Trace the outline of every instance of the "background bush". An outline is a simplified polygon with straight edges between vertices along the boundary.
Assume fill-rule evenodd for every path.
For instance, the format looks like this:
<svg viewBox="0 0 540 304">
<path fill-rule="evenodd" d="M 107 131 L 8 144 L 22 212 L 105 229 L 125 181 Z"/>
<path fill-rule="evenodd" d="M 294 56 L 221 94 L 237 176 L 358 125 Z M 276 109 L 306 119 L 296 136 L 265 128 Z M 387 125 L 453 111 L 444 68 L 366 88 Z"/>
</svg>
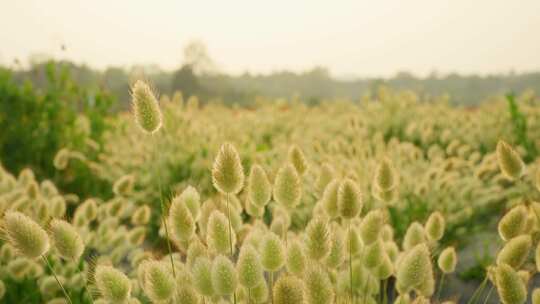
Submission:
<svg viewBox="0 0 540 304">
<path fill-rule="evenodd" d="M 99 187 L 99 183 L 94 182 L 91 174 L 84 173 L 84 167 L 77 171 L 77 176 L 58 178 L 52 161 L 56 153 L 62 148 L 81 150 L 89 159 L 96 153 L 87 147 L 90 140 L 98 144 L 102 141 L 104 132 L 109 129 L 108 116 L 112 105 L 116 102 L 114 97 L 102 90 L 89 90 L 73 81 L 69 74 L 69 70 L 62 65 L 50 62 L 45 65 L 41 76 L 44 85 L 39 88 L 34 87 L 33 83 L 27 80 L 22 84 L 14 78 L 13 72 L 6 69 L 0 69 L 0 158 L 7 169 L 12 172 L 18 172 L 27 167 L 31 168 L 39 178 L 48 178 L 52 179 L 67 191 L 73 191 L 80 194 L 92 193 L 95 187 Z"/>
</svg>

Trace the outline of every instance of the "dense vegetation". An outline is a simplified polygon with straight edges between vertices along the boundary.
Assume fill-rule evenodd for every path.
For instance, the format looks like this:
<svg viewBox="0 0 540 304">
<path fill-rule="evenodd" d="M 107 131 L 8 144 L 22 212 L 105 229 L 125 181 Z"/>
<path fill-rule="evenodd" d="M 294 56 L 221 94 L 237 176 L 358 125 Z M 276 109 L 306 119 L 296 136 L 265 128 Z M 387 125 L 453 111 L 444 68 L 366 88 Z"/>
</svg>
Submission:
<svg viewBox="0 0 540 304">
<path fill-rule="evenodd" d="M 195 95 L 205 102 L 209 100 L 221 101 L 227 104 L 236 104 L 249 107 L 258 96 L 262 96 L 275 99 L 280 98 L 298 98 L 309 104 L 317 104 L 325 100 L 346 99 L 357 101 L 373 98 L 377 93 L 378 88 L 382 85 L 401 90 L 412 90 L 424 98 L 447 95 L 453 105 L 475 106 L 487 99 L 505 94 L 511 91 L 522 92 L 526 90 L 540 91 L 540 73 L 536 72 L 517 74 L 513 73 L 481 76 L 474 75 L 442 74 L 433 73 L 426 77 L 419 77 L 406 72 L 399 73 L 392 77 L 380 78 L 335 79 L 325 67 L 318 67 L 302 72 L 281 71 L 265 75 L 245 73 L 237 76 L 225 74 L 214 67 L 207 67 L 208 55 L 204 53 L 191 60 L 194 55 L 184 54 L 187 59 L 177 70 L 165 71 L 156 66 L 112 67 L 102 71 L 68 62 L 61 62 L 79 84 L 85 88 L 106 89 L 121 102 L 114 108 L 126 110 L 129 106 L 129 87 L 131 82 L 138 77 L 149 79 L 160 94 L 172 96 L 175 91 L 181 91 L 186 98 Z M 39 88 L 45 85 L 44 69 L 45 64 L 38 61 L 28 69 L 17 70 L 15 78 L 21 80 L 30 78 Z"/>
<path fill-rule="evenodd" d="M 540 293 L 532 278 L 540 268 L 540 203 L 539 136 L 540 132 L 540 101 L 531 92 L 494 98 L 473 108 L 453 107 L 446 96 L 426 96 L 382 86 L 360 102 L 337 99 L 307 105 L 300 97 L 290 100 L 259 97 L 248 107 L 236 107 L 191 96 L 185 100 L 181 94 L 163 95 L 159 102 L 144 81 L 133 82 L 131 112 L 115 112 L 116 102 L 106 91 L 79 85 L 68 77 L 64 69 L 49 63 L 44 83 L 21 85 L 8 70 L 0 72 L 0 137 L 2 168 L 0 175 L 0 204 L 3 240 L 0 244 L 0 293 L 3 303 L 322 303 L 488 303 L 497 299 L 506 304 L 521 304 L 528 298 L 540 304 Z M 468 261 L 478 235 L 490 243 L 484 257 Z M 456 281 L 469 280 L 476 290 L 473 294 L 453 287 Z"/>
</svg>

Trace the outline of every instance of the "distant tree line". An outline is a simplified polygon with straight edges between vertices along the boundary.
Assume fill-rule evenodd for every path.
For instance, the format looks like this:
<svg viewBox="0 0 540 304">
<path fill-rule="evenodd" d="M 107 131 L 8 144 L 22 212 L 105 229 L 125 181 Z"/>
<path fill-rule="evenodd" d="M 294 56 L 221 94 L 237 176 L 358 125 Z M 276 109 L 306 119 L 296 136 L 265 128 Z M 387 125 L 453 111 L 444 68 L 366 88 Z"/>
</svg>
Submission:
<svg viewBox="0 0 540 304">
<path fill-rule="evenodd" d="M 382 84 L 397 89 L 409 89 L 428 96 L 448 94 L 452 103 L 458 105 L 474 106 L 490 97 L 507 93 L 511 91 L 519 92 L 530 89 L 540 93 L 540 72 L 523 73 L 519 74 L 512 73 L 483 76 L 465 76 L 456 74 L 440 75 L 434 73 L 424 78 L 417 77 L 407 72 L 401 72 L 390 78 L 367 78 L 351 80 L 341 80 L 332 77 L 326 68 L 319 67 L 300 73 L 283 71 L 265 75 L 245 73 L 236 77 L 219 71 L 208 54 L 203 43 L 195 41 L 187 46 L 184 51 L 184 62 L 177 70 L 170 72 L 165 71 L 154 65 L 136 66 L 130 68 L 110 67 L 103 71 L 96 70 L 84 65 L 77 65 L 71 62 L 56 62 L 69 70 L 73 79 L 80 85 L 88 88 L 105 89 L 113 94 L 120 101 L 115 107 L 119 109 L 127 109 L 129 101 L 129 84 L 135 79 L 142 77 L 151 81 L 159 94 L 171 95 L 176 91 L 181 91 L 184 97 L 195 95 L 203 102 L 211 100 L 218 100 L 228 104 L 251 105 L 257 96 L 277 98 L 287 98 L 295 96 L 311 104 L 327 99 L 342 98 L 357 100 L 376 91 L 377 87 Z M 49 62 L 36 62 L 26 69 L 18 69 L 14 71 L 15 79 L 21 82 L 29 79 L 37 89 L 45 85 L 45 68 Z"/>
</svg>

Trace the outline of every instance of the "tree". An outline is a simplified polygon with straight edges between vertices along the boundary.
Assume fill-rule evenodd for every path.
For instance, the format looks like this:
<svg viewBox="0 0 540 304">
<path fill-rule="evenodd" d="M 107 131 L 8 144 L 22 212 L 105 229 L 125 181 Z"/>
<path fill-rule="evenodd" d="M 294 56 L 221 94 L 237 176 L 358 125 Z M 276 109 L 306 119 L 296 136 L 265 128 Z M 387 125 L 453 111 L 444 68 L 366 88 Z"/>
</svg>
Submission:
<svg viewBox="0 0 540 304">
<path fill-rule="evenodd" d="M 172 90 L 174 91 L 178 90 L 182 92 L 184 96 L 188 96 L 195 95 L 200 96 L 204 93 L 204 89 L 200 83 L 199 79 L 195 74 L 191 65 L 186 64 L 178 70 L 174 72 L 171 85 Z"/>
<path fill-rule="evenodd" d="M 184 60 L 184 66 L 190 66 L 193 71 L 195 75 L 210 74 L 214 74 L 217 70 L 216 65 L 210 57 L 208 53 L 206 45 L 201 41 L 197 40 L 193 40 L 185 47 L 183 52 Z"/>
</svg>

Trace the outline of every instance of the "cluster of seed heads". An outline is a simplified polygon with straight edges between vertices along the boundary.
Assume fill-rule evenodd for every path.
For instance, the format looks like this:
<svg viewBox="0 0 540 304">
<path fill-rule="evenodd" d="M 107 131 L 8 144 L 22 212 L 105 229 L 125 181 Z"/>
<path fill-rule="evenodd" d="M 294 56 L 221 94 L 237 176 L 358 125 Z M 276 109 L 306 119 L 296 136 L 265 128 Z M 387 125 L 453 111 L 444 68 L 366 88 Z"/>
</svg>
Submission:
<svg viewBox="0 0 540 304">
<path fill-rule="evenodd" d="M 28 278 L 38 279 L 39 291 L 47 304 L 74 302 L 76 294 L 85 303 L 169 303 L 198 304 L 202 303 L 289 304 L 388 303 L 388 289 L 395 289 L 395 296 L 390 300 L 395 304 L 456 303 L 441 299 L 437 293 L 444 289 L 444 277 L 456 272 L 458 262 L 457 247 L 449 246 L 445 234 L 449 226 L 467 219 L 468 209 L 450 212 L 443 206 L 409 224 L 402 238 L 394 231 L 390 209 L 400 203 L 403 188 L 415 186 L 414 193 L 420 196 L 431 190 L 427 184 L 402 175 L 401 165 L 407 158 L 414 160 L 423 157 L 418 149 L 397 143 L 376 146 L 378 150 L 391 147 L 402 149 L 400 158 L 391 153 L 376 162 L 368 162 L 363 169 L 322 158 L 308 158 L 308 146 L 291 145 L 277 168 L 256 157 L 242 159 L 235 145 L 237 138 L 212 151 L 213 163 L 202 161 L 211 190 L 183 184 L 173 189 L 141 189 L 146 180 L 138 174 L 119 170 L 111 174 L 113 199 L 90 198 L 81 200 L 77 196 L 61 195 L 52 183 L 38 183 L 30 170 L 23 171 L 17 179 L 0 170 L 0 190 L 16 189 L 0 197 L 2 212 L 2 235 L 5 241 L 0 248 L 0 262 L 7 264 L 5 274 L 12 280 L 20 282 Z M 540 272 L 540 247 L 534 233 L 538 231 L 540 204 L 525 200 L 510 208 L 498 223 L 498 230 L 502 243 L 494 262 L 487 270 L 486 282 L 495 287 L 502 304 L 525 304 L 532 267 Z M 481 158 L 464 145 L 441 138 L 447 144 L 444 152 L 435 147 L 427 151 L 428 158 L 441 166 L 434 170 L 427 170 L 425 178 L 437 181 L 437 191 L 453 187 L 460 178 L 450 175 L 470 163 L 479 163 Z M 526 167 L 517 150 L 500 140 L 493 157 L 487 158 L 474 177 L 481 180 L 487 176 L 495 176 L 493 168 L 498 166 L 505 180 L 498 180 L 501 184 L 526 181 Z M 132 87 L 133 111 L 138 128 L 156 138 L 164 120 L 158 101 L 147 82 L 138 81 Z M 59 170 L 66 170 L 75 158 L 101 174 L 108 171 L 76 152 L 65 148 L 58 152 L 52 164 Z M 346 149 L 350 156 L 359 157 L 370 152 L 344 142 L 328 147 L 314 144 L 313 151 Z M 147 238 L 156 218 L 160 216 L 160 236 L 167 240 L 166 245 L 153 247 L 160 240 Z M 162 210 L 151 208 L 156 204 L 140 199 L 148 192 L 159 192 Z M 540 303 L 540 288 L 531 293 L 533 304 Z M 184 111 L 198 108 L 196 99 L 190 99 Z M 0 279 L 0 299 L 9 291 Z M 540 170 L 536 170 L 534 186 L 540 189 Z M 180 190 L 169 199 L 160 194 Z M 471 191 L 465 183 L 458 183 L 464 192 Z M 350 127 L 356 132 L 360 126 L 355 121 Z M 421 141 L 430 137 L 429 133 L 421 133 Z M 416 134 L 417 129 L 411 128 L 407 133 Z M 441 155 L 453 156 L 440 161 Z M 536 255 L 532 264 L 531 251 Z"/>
<path fill-rule="evenodd" d="M 217 191 L 227 197 L 202 204 L 198 191 L 190 185 L 171 199 L 166 217 L 171 239 L 179 251 L 159 259 L 141 250 L 131 257 L 131 263 L 136 270 L 135 275 L 122 271 L 122 265 L 113 266 L 116 259 L 96 260 L 90 280 L 83 279 L 83 288 L 90 289 L 89 296 L 96 296 L 96 302 L 137 303 L 137 298 L 145 298 L 154 303 L 192 303 L 224 301 L 246 303 L 330 303 L 347 299 L 350 292 L 355 302 L 362 297 L 372 302 L 378 291 L 377 282 L 396 276 L 403 298 L 430 297 L 433 293 L 433 273 L 428 245 L 441 239 L 445 228 L 444 219 L 440 213 L 431 214 L 425 227 L 414 222 L 408 230 L 402 253 L 394 241 L 392 228 L 386 224 L 385 209 L 372 209 L 364 212 L 364 199 L 357 183 L 352 178 L 328 179 L 321 197 L 323 212 L 308 222 L 303 233 L 290 233 L 291 214 L 302 202 L 302 177 L 308 167 L 302 152 L 296 146 L 290 150 L 289 160 L 277 173 L 272 184 L 263 166 L 255 165 L 251 168 L 246 188 L 246 210 L 248 205 L 264 210 L 271 204 L 272 221 L 269 227 L 259 218 L 250 224 L 242 224 L 238 216 L 243 207 L 236 196 L 244 187 L 244 173 L 240 158 L 232 144 L 224 144 L 218 152 L 212 170 L 212 180 Z M 31 259 L 45 255 L 52 244 L 56 255 L 67 261 L 78 261 L 84 254 L 86 236 L 82 238 L 78 231 L 89 232 L 86 227 L 96 220 L 100 222 L 97 232 L 111 244 L 109 250 L 127 242 L 137 247 L 143 244 L 152 211 L 147 205 L 135 207 L 128 203 L 135 182 L 134 175 L 124 175 L 112 187 L 117 198 L 105 203 L 90 198 L 79 205 L 73 216 L 74 225 L 64 220 L 54 219 L 48 223 L 49 234 L 24 213 L 8 212 L 4 218 L 5 233 L 11 246 Z M 444 250 L 439 259 L 440 268 L 446 273 L 452 272 L 456 262 L 455 250 Z M 54 281 L 50 278 L 41 284 L 49 293 L 63 284 L 64 279 Z M 121 219 L 126 219 L 133 229 L 111 233 Z M 346 260 L 350 260 L 350 269 L 346 270 Z M 388 178 L 378 177 L 385 184 Z M 169 258 L 177 262 L 168 264 Z M 344 284 L 349 287 L 338 288 Z"/>
</svg>

